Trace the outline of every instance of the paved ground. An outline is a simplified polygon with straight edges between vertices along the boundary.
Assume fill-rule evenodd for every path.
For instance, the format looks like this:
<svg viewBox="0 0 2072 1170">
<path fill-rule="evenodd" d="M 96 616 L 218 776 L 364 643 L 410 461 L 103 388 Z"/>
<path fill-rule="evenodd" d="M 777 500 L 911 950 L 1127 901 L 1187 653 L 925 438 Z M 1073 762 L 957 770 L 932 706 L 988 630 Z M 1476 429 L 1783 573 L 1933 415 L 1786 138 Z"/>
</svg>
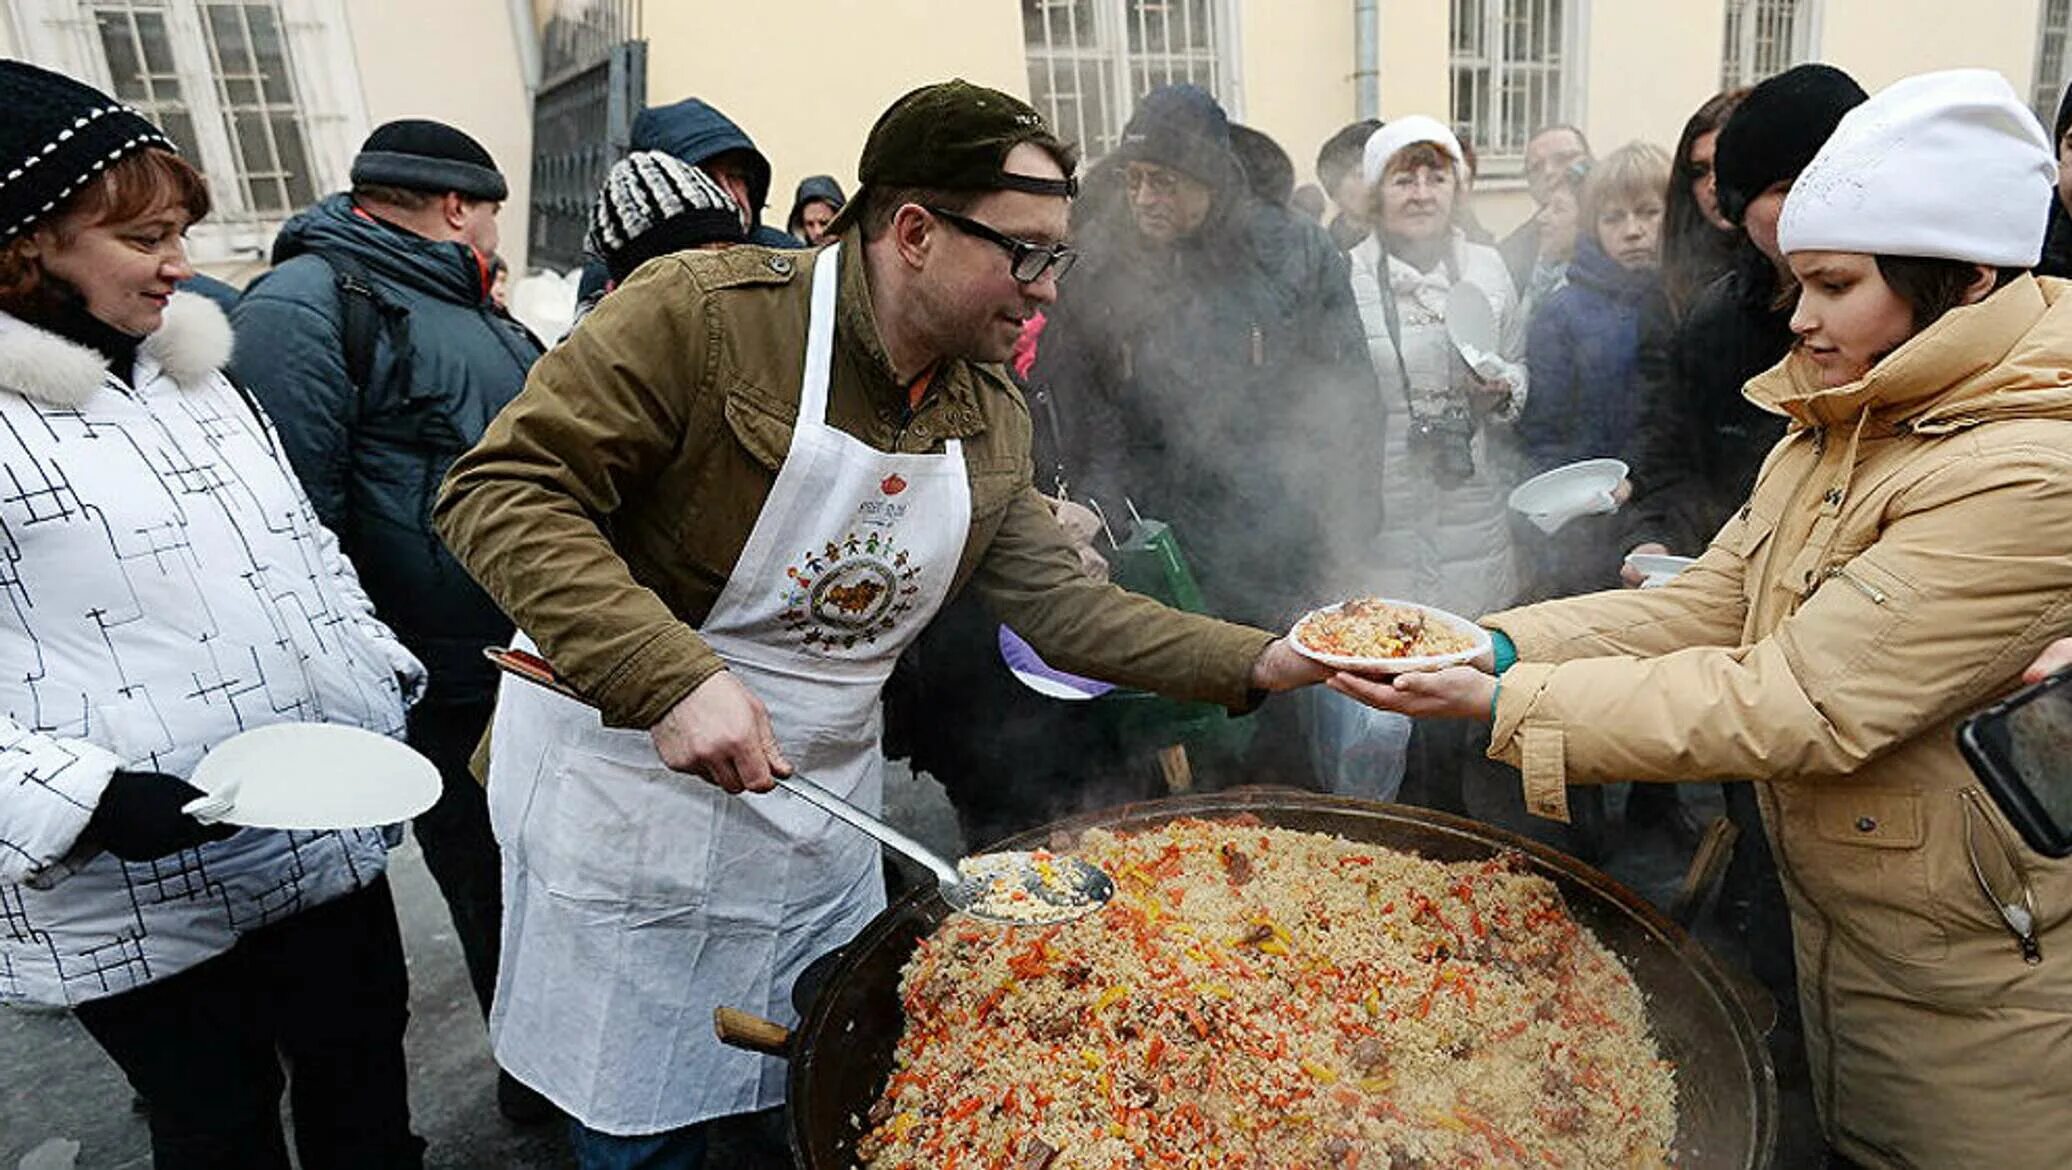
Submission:
<svg viewBox="0 0 2072 1170">
<path fill-rule="evenodd" d="M 416 1127 L 430 1141 L 429 1166 L 439 1170 L 563 1170 L 570 1165 L 558 1126 L 520 1130 L 503 1121 L 494 1108 L 494 1077 L 485 1037 L 440 898 L 413 843 L 399 852 L 391 869 L 411 969 L 413 1018 L 407 1040 L 412 1072 L 412 1099 Z M 149 1170 L 149 1146 L 144 1119 L 131 1109 L 131 1093 L 116 1069 L 68 1016 L 0 1011 L 0 1152 L 0 1170 Z M 962 852 L 957 827 L 939 786 L 895 768 L 888 777 L 888 816 L 952 858 Z M 1682 872 L 1682 859 L 1663 835 L 1650 833 L 1625 841 L 1607 867 L 1616 877 L 1656 900 L 1666 899 Z M 1809 1105 L 1802 1091 L 1788 1092 L 1778 1170 L 1802 1170 L 1820 1165 Z M 715 1170 L 764 1170 L 748 1143 L 726 1142 L 715 1149 Z M 1731 941 L 1711 930 L 1701 930 L 1701 937 L 1716 948 L 1731 948 Z M 1508 822 L 1511 810 L 1476 806 L 1477 814 Z M 66 1156 L 77 1142 L 76 1159 Z"/>
</svg>

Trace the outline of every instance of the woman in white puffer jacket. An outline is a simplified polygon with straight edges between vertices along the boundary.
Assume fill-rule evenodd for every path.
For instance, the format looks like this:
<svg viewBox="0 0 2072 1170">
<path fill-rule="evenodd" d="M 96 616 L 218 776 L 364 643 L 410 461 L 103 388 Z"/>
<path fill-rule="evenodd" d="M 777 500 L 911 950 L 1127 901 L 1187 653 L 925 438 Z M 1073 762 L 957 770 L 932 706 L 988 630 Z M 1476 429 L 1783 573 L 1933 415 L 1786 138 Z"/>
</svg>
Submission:
<svg viewBox="0 0 2072 1170">
<path fill-rule="evenodd" d="M 1387 414 L 1381 492 L 1382 526 L 1368 572 L 1373 592 L 1471 614 L 1512 602 L 1519 587 L 1506 508 L 1510 479 L 1489 439 L 1491 425 L 1505 426 L 1522 411 L 1527 392 L 1522 315 L 1508 271 L 1495 249 L 1466 241 L 1454 226 L 1463 152 L 1453 134 L 1431 117 L 1413 116 L 1392 121 L 1369 138 L 1364 161 L 1375 231 L 1350 252 L 1351 278 Z M 1462 774 L 1476 759 L 1457 727 L 1421 724 L 1413 735 L 1396 717 L 1326 704 L 1321 735 L 1328 756 L 1352 741 L 1395 742 L 1411 737 L 1402 799 L 1463 813 Z M 1448 336 L 1448 298 L 1459 285 L 1471 287 L 1486 301 L 1499 330 L 1498 352 L 1486 356 L 1479 371 L 1469 369 Z M 1357 732 L 1345 725 L 1357 719 L 1369 725 Z"/>
<path fill-rule="evenodd" d="M 1522 315 L 1508 273 L 1495 249 L 1467 242 L 1453 225 L 1461 150 L 1452 133 L 1433 119 L 1412 116 L 1394 121 L 1370 138 L 1364 166 L 1373 190 L 1375 232 L 1351 251 L 1352 282 L 1388 414 L 1383 486 L 1383 528 L 1376 556 L 1376 588 L 1389 596 L 1415 600 L 1467 614 L 1511 602 L 1517 586 L 1505 503 L 1510 484 L 1491 458 L 1489 428 L 1516 418 L 1526 398 Z M 1466 283 L 1482 293 L 1500 330 L 1500 350 L 1478 375 L 1460 358 L 1447 334 L 1447 300 L 1455 285 Z"/>
<path fill-rule="evenodd" d="M 268 424 L 223 373 L 231 330 L 213 303 L 172 289 L 189 274 L 181 236 L 209 205 L 202 179 L 143 118 L 79 83 L 17 62 L 0 62 L 0 92 L 14 124 L 0 130 L 0 154 L 28 158 L 0 189 L 0 659 L 11 666 L 0 678 L 0 1004 L 70 1008 L 150 1105 L 156 1166 L 287 1167 L 279 1116 L 283 1056 L 293 1075 L 296 1139 L 304 1168 L 419 1166 L 423 1144 L 410 1133 L 401 1049 L 408 987 L 379 830 L 309 833 L 205 828 L 178 810 L 199 792 L 184 781 L 207 749 L 245 729 L 286 721 L 342 723 L 400 736 L 407 698 L 423 685 L 423 670 L 380 622 L 331 534 L 319 525 Z"/>
</svg>

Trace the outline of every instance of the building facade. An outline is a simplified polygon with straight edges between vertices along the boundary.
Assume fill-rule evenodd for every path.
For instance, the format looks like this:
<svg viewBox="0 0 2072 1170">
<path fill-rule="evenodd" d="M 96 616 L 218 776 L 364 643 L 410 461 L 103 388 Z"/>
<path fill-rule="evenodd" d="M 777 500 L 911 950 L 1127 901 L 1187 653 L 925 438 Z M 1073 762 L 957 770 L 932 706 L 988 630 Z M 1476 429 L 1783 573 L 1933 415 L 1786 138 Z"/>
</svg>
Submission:
<svg viewBox="0 0 2072 1170">
<path fill-rule="evenodd" d="M 1307 182 L 1317 148 L 1330 133 L 1358 116 L 1430 113 L 1455 124 L 1481 155 L 1480 209 L 1486 222 L 1501 228 L 1529 211 L 1517 177 L 1525 138 L 1547 122 L 1575 122 L 1601 151 L 1640 137 L 1671 147 L 1687 115 L 1723 85 L 1750 83 L 1802 61 L 1826 60 L 1848 70 L 1872 90 L 1915 71 L 1962 66 L 1992 67 L 2049 110 L 2072 69 L 2072 0 L 1566 0 L 821 0 L 791 0 L 759 8 L 753 31 L 714 36 L 715 29 L 741 29 L 734 6 L 696 0 L 646 6 L 649 102 L 700 96 L 729 113 L 748 130 L 776 167 L 772 216 L 781 216 L 799 177 L 832 172 L 848 184 L 870 122 L 896 96 L 915 85 L 956 75 L 1027 96 L 1093 156 L 1111 148 L 1140 93 L 1166 81 L 1190 81 L 1214 91 L 1234 117 L 1279 140 Z"/>
<path fill-rule="evenodd" d="M 638 107 L 698 95 L 728 113 L 751 134 L 776 169 L 766 220 L 781 223 L 799 178 L 831 172 L 848 187 L 869 126 L 891 100 L 920 84 L 957 75 L 1028 97 L 1092 157 L 1111 150 L 1139 95 L 1159 83 L 1190 81 L 1214 92 L 1235 118 L 1279 140 L 1307 182 L 1318 144 L 1356 116 L 1428 113 L 1451 121 L 1480 154 L 1478 210 L 1499 231 L 1530 212 L 1518 178 L 1525 138 L 1548 122 L 1579 124 L 1601 152 L 1638 137 L 1671 146 L 1686 115 L 1712 93 L 1812 59 L 1833 62 L 1875 89 L 1913 71 L 1975 65 L 2003 72 L 2047 120 L 2072 72 L 2072 0 L 1479 0 L 780 0 L 751 10 L 713 0 L 438 0 L 0 0 L 0 54 L 26 58 L 101 85 L 161 121 L 209 176 L 219 210 L 192 235 L 197 262 L 235 282 L 262 268 L 274 233 L 291 210 L 345 184 L 352 153 L 372 125 L 400 116 L 432 116 L 467 128 L 493 152 L 513 185 L 502 227 L 507 258 L 522 266 L 537 234 L 541 262 L 564 268 L 577 248 L 589 198 Z"/>
<path fill-rule="evenodd" d="M 513 213 L 501 218 L 506 255 L 525 257 L 531 147 L 530 86 L 522 65 L 536 29 L 530 4 L 508 0 L 442 0 L 433 4 L 382 0 L 6 0 L 0 4 L 0 55 L 21 58 L 84 79 L 129 103 L 162 125 L 209 179 L 215 211 L 190 233 L 190 254 L 201 269 L 239 284 L 264 268 L 274 235 L 292 212 L 347 184 L 351 158 L 372 127 L 392 118 L 418 116 L 453 122 L 482 141 L 511 180 Z"/>
</svg>

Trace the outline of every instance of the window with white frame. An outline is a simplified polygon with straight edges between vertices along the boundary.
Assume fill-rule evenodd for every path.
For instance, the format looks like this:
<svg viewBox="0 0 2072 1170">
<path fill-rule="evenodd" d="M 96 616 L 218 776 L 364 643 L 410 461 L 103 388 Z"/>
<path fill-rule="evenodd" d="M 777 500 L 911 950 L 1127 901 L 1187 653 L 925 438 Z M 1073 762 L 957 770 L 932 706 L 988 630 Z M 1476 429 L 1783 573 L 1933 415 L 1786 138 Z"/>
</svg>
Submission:
<svg viewBox="0 0 2072 1170">
<path fill-rule="evenodd" d="M 2072 0 L 2045 0 L 2040 6 L 2040 21 L 2037 58 L 2032 95 L 2032 106 L 2042 124 L 2048 127 L 2054 125 L 2057 107 L 2065 87 L 2072 79 L 2072 46 Z"/>
<path fill-rule="evenodd" d="M 215 209 L 190 239 L 197 260 L 218 261 L 262 253 L 282 220 L 344 183 L 352 149 L 365 132 L 366 117 L 348 44 L 343 0 L 9 0 L 25 57 L 103 88 L 163 127 L 208 180 Z"/>
<path fill-rule="evenodd" d="M 1452 0 L 1450 64 L 1453 120 L 1457 133 L 1475 149 L 1484 176 L 1517 175 L 1522 169 L 1525 144 L 1535 131 L 1550 124 L 1579 121 L 1583 80 L 1579 74 L 1582 11 L 1588 0 Z"/>
<path fill-rule="evenodd" d="M 1021 0 L 1032 102 L 1064 140 L 1076 142 L 1090 160 L 1113 149 L 1139 97 L 1155 87 L 1176 83 L 1193 83 L 1215 95 L 1235 120 L 1240 115 L 1235 80 L 1232 22 L 1226 0 Z"/>
<path fill-rule="evenodd" d="M 1726 0 L 1723 40 L 1721 84 L 1722 90 L 1751 85 L 1815 57 L 1814 39 L 1819 20 L 1816 0 Z"/>
</svg>

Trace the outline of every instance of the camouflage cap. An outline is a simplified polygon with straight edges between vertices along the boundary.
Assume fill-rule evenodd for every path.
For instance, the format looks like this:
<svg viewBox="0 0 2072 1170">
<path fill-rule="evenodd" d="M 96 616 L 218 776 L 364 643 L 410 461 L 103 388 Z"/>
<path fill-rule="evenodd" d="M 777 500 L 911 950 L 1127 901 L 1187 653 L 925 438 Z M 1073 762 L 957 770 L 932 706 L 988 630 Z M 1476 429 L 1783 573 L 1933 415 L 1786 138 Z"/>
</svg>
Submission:
<svg viewBox="0 0 2072 1170">
<path fill-rule="evenodd" d="M 858 167 L 859 190 L 830 228 L 839 232 L 855 221 L 874 190 L 909 187 L 949 190 L 1012 190 L 1069 198 L 1077 194 L 1077 179 L 1071 176 L 1076 154 L 1057 139 L 1036 109 L 1007 93 L 956 79 L 915 89 L 895 101 L 871 128 Z M 1057 180 L 1005 171 L 1005 159 L 1016 146 L 1026 143 L 1038 145 L 1059 159 L 1068 176 Z"/>
</svg>

